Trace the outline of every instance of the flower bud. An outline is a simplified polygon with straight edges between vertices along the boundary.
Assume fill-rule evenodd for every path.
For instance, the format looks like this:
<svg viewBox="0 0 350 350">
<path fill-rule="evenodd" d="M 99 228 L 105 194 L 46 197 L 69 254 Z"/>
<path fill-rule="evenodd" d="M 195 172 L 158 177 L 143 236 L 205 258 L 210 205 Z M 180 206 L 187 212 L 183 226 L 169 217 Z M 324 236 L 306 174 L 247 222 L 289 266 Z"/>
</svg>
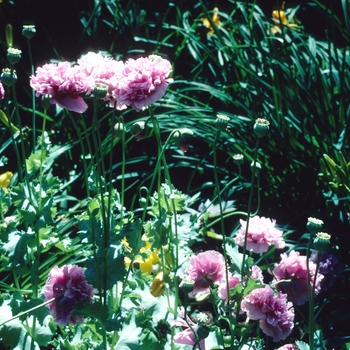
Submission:
<svg viewBox="0 0 350 350">
<path fill-rule="evenodd" d="M 235 154 L 237 155 L 233 155 L 233 157 L 232 157 L 235 164 L 240 165 L 242 165 L 244 160 L 244 156 L 241 154 Z"/>
<path fill-rule="evenodd" d="M 308 221 L 306 225 L 306 226 L 309 231 L 310 232 L 314 234 L 318 232 L 322 229 L 323 221 L 315 218 L 310 217 L 309 219 L 308 217 Z"/>
<path fill-rule="evenodd" d="M 122 139 L 123 137 L 124 132 L 125 134 L 125 127 L 123 123 L 118 122 L 118 123 L 115 124 L 114 129 L 114 137 L 117 138 Z"/>
<path fill-rule="evenodd" d="M 254 131 L 257 137 L 260 138 L 261 138 L 267 135 L 269 131 L 269 127 L 270 123 L 266 119 L 260 118 L 259 117 L 256 121 L 255 120 Z"/>
<path fill-rule="evenodd" d="M 99 99 L 103 99 L 107 95 L 108 91 L 108 86 L 106 84 L 100 83 L 96 83 L 94 88 L 92 92 L 95 98 Z"/>
<path fill-rule="evenodd" d="M 323 252 L 327 250 L 330 244 L 330 240 L 331 236 L 327 233 L 322 232 L 318 232 L 316 235 L 316 237 L 313 242 L 314 248 L 320 252 Z"/>
<path fill-rule="evenodd" d="M 194 283 L 196 283 L 192 280 L 184 279 L 179 286 L 184 293 L 187 294 L 193 291 L 194 287 Z"/>
<path fill-rule="evenodd" d="M 141 208 L 145 209 L 147 206 L 147 199 L 143 197 L 139 198 L 139 204 Z"/>
<path fill-rule="evenodd" d="M 190 141 L 192 138 L 194 134 L 191 129 L 185 128 L 181 128 L 183 129 L 179 129 L 178 132 L 175 133 L 173 137 L 176 144 L 180 147 L 183 152 L 187 152 L 189 147 Z"/>
<path fill-rule="evenodd" d="M 45 110 L 49 109 L 50 105 L 51 107 L 51 101 L 50 103 L 52 96 L 49 94 L 47 94 L 42 96 L 41 105 Z"/>
<path fill-rule="evenodd" d="M 11 71 L 12 70 L 8 68 L 4 68 L 2 71 L 1 77 L 0 77 L 3 84 L 7 86 L 12 86 L 17 80 L 17 76 L 15 70 Z"/>
<path fill-rule="evenodd" d="M 209 327 L 202 325 L 197 328 L 197 332 L 196 332 L 199 339 L 201 340 L 207 338 L 209 335 Z"/>
<path fill-rule="evenodd" d="M 142 139 L 146 137 L 148 135 L 149 131 L 149 129 L 147 125 L 144 121 L 140 121 L 133 124 L 130 130 L 130 132 L 134 137 L 138 139 Z"/>
<path fill-rule="evenodd" d="M 261 164 L 257 162 L 256 161 L 254 165 L 254 162 L 252 162 L 250 168 L 251 166 L 251 170 L 254 171 L 255 176 L 259 176 L 261 172 L 262 168 Z"/>
<path fill-rule="evenodd" d="M 22 34 L 22 35 L 28 39 L 30 39 L 34 37 L 36 33 L 36 30 L 35 25 L 23 25 Z"/>
<path fill-rule="evenodd" d="M 219 114 L 217 116 L 216 122 L 216 126 L 219 131 L 223 131 L 227 130 L 228 124 L 230 120 L 230 118 L 225 115 Z"/>
<path fill-rule="evenodd" d="M 11 65 L 13 65 L 19 62 L 20 60 L 22 51 L 14 48 L 8 48 L 7 53 L 7 58 Z"/>
</svg>

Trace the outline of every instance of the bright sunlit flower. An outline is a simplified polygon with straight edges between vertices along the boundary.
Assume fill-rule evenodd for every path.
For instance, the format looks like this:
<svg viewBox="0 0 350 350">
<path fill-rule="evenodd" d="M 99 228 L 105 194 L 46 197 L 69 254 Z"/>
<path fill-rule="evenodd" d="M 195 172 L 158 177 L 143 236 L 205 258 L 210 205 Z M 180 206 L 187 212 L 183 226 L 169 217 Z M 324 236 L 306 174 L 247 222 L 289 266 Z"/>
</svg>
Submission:
<svg viewBox="0 0 350 350">
<path fill-rule="evenodd" d="M 48 305 L 50 313 L 53 317 L 55 322 L 60 325 L 75 324 L 78 322 L 83 322 L 84 317 L 80 315 L 74 315 L 74 309 L 77 304 L 85 302 L 91 303 L 95 292 L 93 286 L 87 283 L 84 274 L 84 269 L 76 265 L 66 265 L 60 268 L 56 266 L 50 271 L 49 276 L 43 289 L 43 292 L 45 296 L 45 301 L 55 298 L 58 298 Z"/>
<path fill-rule="evenodd" d="M 168 85 L 172 80 L 169 76 L 172 70 L 171 63 L 167 60 L 155 55 L 152 55 L 148 57 L 142 57 L 135 60 L 134 59 L 130 59 L 125 62 L 121 79 L 120 79 L 116 88 L 112 93 L 112 97 L 118 102 L 118 105 L 124 105 L 133 107 L 137 111 L 139 111 L 162 98 Z"/>
<path fill-rule="evenodd" d="M 275 268 L 273 272 L 276 289 L 288 295 L 289 299 L 297 305 L 303 305 L 308 299 L 308 284 L 307 261 L 306 256 L 300 256 L 300 253 L 293 250 L 289 254 L 285 253 L 281 254 L 281 260 L 279 264 L 275 264 Z M 313 282 L 315 278 L 316 266 L 310 259 L 309 263 L 310 279 L 310 285 L 313 289 Z M 316 296 L 321 288 L 321 282 L 324 276 L 318 272 L 316 280 L 315 291 Z"/>
<path fill-rule="evenodd" d="M 298 25 L 294 23 L 288 23 L 288 21 L 286 13 L 284 9 L 285 9 L 285 2 L 282 3 L 282 8 L 279 10 L 274 10 L 272 13 L 272 19 L 275 24 L 271 29 L 274 35 L 275 34 L 282 31 L 283 26 L 287 26 L 292 29 L 294 29 L 298 28 Z M 268 33 L 269 35 L 269 30 Z"/>
<path fill-rule="evenodd" d="M 210 292 L 210 285 L 214 284 L 214 283 L 218 284 L 224 280 L 225 276 L 225 260 L 223 255 L 216 251 L 210 250 L 198 254 L 191 257 L 190 259 L 188 268 L 186 269 L 184 279 L 194 281 L 194 286 L 193 291 L 188 294 L 190 297 L 194 297 L 197 293 L 201 293 L 205 294 Z"/>
<path fill-rule="evenodd" d="M 219 26 L 221 23 L 219 19 L 219 10 L 216 6 L 213 10 L 213 14 L 212 19 L 213 23 L 217 26 Z M 209 29 L 208 35 L 211 35 L 215 33 L 215 31 L 210 22 L 209 19 L 205 18 L 203 18 L 202 21 L 203 25 Z"/>
<path fill-rule="evenodd" d="M 294 309 L 291 302 L 287 302 L 287 295 L 280 292 L 276 296 L 270 286 L 265 286 L 265 288 L 259 288 L 252 291 L 248 296 L 243 299 L 241 306 L 242 310 L 246 312 L 248 317 L 253 320 L 259 320 L 259 324 L 262 331 L 267 335 L 272 337 L 275 342 L 285 339 L 291 332 L 294 326 Z"/>
<path fill-rule="evenodd" d="M 255 216 L 250 218 L 249 222 L 247 240 L 247 245 L 246 247 L 248 251 L 252 251 L 255 253 L 265 253 L 273 243 L 277 249 L 281 249 L 285 247 L 285 243 L 282 237 L 283 232 L 275 227 L 275 220 L 263 217 Z M 235 238 L 235 242 L 242 247 L 244 246 L 245 237 L 246 229 L 246 221 L 240 219 L 241 226 Z"/>
<path fill-rule="evenodd" d="M 5 188 L 7 188 L 9 186 L 11 179 L 13 175 L 13 173 L 8 171 L 0 175 L 0 187 Z"/>
<path fill-rule="evenodd" d="M 30 85 L 36 92 L 36 96 L 44 95 L 48 94 L 52 96 L 50 100 L 50 104 L 57 104 L 63 108 L 79 113 L 83 113 L 88 107 L 84 100 L 80 95 L 91 91 L 91 82 L 78 70 L 71 66 L 69 62 L 61 62 L 57 64 L 47 64 L 37 68 L 35 75 L 30 77 Z"/>
<path fill-rule="evenodd" d="M 164 275 L 163 270 L 156 275 L 152 284 L 150 288 L 150 292 L 154 297 L 158 297 L 164 294 Z"/>
</svg>

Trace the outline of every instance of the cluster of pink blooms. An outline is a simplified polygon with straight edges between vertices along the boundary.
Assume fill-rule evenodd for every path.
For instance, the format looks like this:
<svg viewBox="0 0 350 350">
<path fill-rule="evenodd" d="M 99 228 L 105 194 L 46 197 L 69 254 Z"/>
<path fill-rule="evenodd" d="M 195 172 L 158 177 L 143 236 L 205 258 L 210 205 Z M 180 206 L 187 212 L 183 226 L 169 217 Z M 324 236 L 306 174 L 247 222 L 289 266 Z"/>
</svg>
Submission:
<svg viewBox="0 0 350 350">
<path fill-rule="evenodd" d="M 0 100 L 3 100 L 5 96 L 5 91 L 2 83 L 0 81 Z"/>
<path fill-rule="evenodd" d="M 285 339 L 291 332 L 294 326 L 294 309 L 291 302 L 287 302 L 287 295 L 280 292 L 276 296 L 270 286 L 266 286 L 262 288 L 255 289 L 247 296 L 242 300 L 241 309 L 246 312 L 248 317 L 253 320 L 259 320 L 259 325 L 262 331 L 267 335 L 272 337 L 275 342 Z"/>
<path fill-rule="evenodd" d="M 275 220 L 263 217 L 255 216 L 249 219 L 247 238 L 246 245 L 246 249 L 255 253 L 265 253 L 273 243 L 277 249 L 281 249 L 285 247 L 285 243 L 282 237 L 283 232 L 275 227 Z M 235 242 L 242 247 L 244 247 L 247 222 L 243 220 L 240 220 L 241 226 L 235 238 Z"/>
<path fill-rule="evenodd" d="M 172 326 L 182 327 L 183 330 L 175 335 L 173 339 L 174 343 L 178 344 L 195 346 L 193 345 L 196 344 L 196 338 L 194 332 L 197 332 L 199 326 L 194 322 L 192 321 L 188 315 L 186 315 L 186 320 L 185 318 L 185 314 L 183 306 L 180 310 L 178 314 L 179 314 L 180 318 L 178 318 L 172 322 Z M 205 342 L 203 339 L 199 341 L 199 345 L 201 350 L 205 350 Z M 195 347 L 198 348 L 198 346 Z"/>
<path fill-rule="evenodd" d="M 74 315 L 74 309 L 78 303 L 90 303 L 92 302 L 95 291 L 92 285 L 88 284 L 84 276 L 84 269 L 76 265 L 67 265 L 60 268 L 56 266 L 50 271 L 49 276 L 44 287 L 43 292 L 45 296 L 45 302 L 55 297 L 56 299 L 48 305 L 50 313 L 53 317 L 55 322 L 60 325 L 75 324 L 78 322 L 83 322 L 84 317 L 80 315 Z"/>
<path fill-rule="evenodd" d="M 307 260 L 306 256 L 301 256 L 299 252 L 292 250 L 289 254 L 285 253 L 281 254 L 281 260 L 279 264 L 276 264 L 273 272 L 274 276 L 274 283 L 277 290 L 287 294 L 289 299 L 297 305 L 303 305 L 308 299 L 308 283 Z M 316 271 L 316 265 L 309 259 L 310 287 L 315 289 L 315 295 L 317 295 L 321 288 L 321 282 L 324 276 L 318 272 L 315 285 L 314 287 L 314 282 Z"/>
<path fill-rule="evenodd" d="M 123 109 L 129 106 L 139 111 L 162 98 L 171 79 L 168 77 L 172 70 L 170 62 L 156 55 L 135 59 L 130 59 L 124 62 L 105 57 L 98 53 L 90 52 L 78 60 L 77 64 L 73 66 L 68 62 L 63 62 L 56 64 L 46 64 L 41 67 L 37 68 L 35 75 L 30 78 L 30 86 L 36 91 L 36 96 L 45 95 L 50 95 L 50 102 L 72 111 L 83 113 L 88 107 L 82 96 L 91 96 L 98 85 L 103 85 L 106 90 L 103 99 L 109 102 L 111 107 Z"/>
<path fill-rule="evenodd" d="M 198 294 L 210 294 L 210 287 L 214 284 L 219 285 L 218 291 L 219 295 L 222 299 L 227 299 L 226 270 L 226 263 L 223 255 L 217 251 L 209 250 L 190 257 L 189 265 L 185 272 L 184 280 L 194 281 L 193 290 L 188 294 L 190 297 L 194 297 Z M 228 277 L 229 289 L 233 288 L 239 283 L 239 279 L 228 272 Z"/>
</svg>

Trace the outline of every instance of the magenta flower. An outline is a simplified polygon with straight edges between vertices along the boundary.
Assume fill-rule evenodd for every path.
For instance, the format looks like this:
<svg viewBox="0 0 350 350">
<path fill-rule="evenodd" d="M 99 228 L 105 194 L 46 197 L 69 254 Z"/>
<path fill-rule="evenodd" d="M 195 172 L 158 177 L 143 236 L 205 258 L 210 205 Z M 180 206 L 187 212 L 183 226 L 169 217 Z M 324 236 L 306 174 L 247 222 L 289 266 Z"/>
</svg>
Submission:
<svg viewBox="0 0 350 350">
<path fill-rule="evenodd" d="M 3 100 L 5 97 L 5 91 L 2 83 L 0 81 L 0 100 Z"/>
<path fill-rule="evenodd" d="M 186 319 L 185 321 L 184 315 L 184 311 L 183 307 L 181 307 L 179 312 L 179 316 L 182 317 L 177 319 L 172 322 L 172 326 L 175 326 L 182 327 L 183 330 L 175 335 L 173 339 L 174 343 L 194 346 L 195 343 L 196 345 L 196 338 L 194 332 L 198 331 L 198 325 L 190 319 L 188 315 L 186 315 Z M 201 350 L 205 350 L 205 343 L 203 338 L 199 343 L 200 347 Z M 195 347 L 198 348 L 198 345 Z"/>
<path fill-rule="evenodd" d="M 253 320 L 259 320 L 259 325 L 262 331 L 267 335 L 272 337 L 275 342 L 286 339 L 291 332 L 294 326 L 294 309 L 291 302 L 287 302 L 287 295 L 280 292 L 276 296 L 270 286 L 266 286 L 263 288 L 255 289 L 247 296 L 242 300 L 241 309 L 246 312 L 248 317 Z"/>
<path fill-rule="evenodd" d="M 57 64 L 46 64 L 36 69 L 36 74 L 30 78 L 30 85 L 36 92 L 37 97 L 48 94 L 52 96 L 50 100 L 50 104 L 57 104 L 62 107 L 74 112 L 83 113 L 88 107 L 84 100 L 80 95 L 89 92 L 91 89 L 91 81 L 88 80 L 85 75 L 80 73 L 77 69 L 71 66 L 69 62 L 61 62 Z"/>
<path fill-rule="evenodd" d="M 288 254 L 286 253 L 281 254 L 281 260 L 279 264 L 276 264 L 273 272 L 275 278 L 274 281 L 276 289 L 288 295 L 289 299 L 297 305 L 303 305 L 308 299 L 308 286 L 307 261 L 306 256 L 300 256 L 300 253 L 293 250 Z M 310 259 L 309 263 L 310 277 L 310 285 L 312 289 L 316 271 L 316 266 Z M 315 289 L 315 296 L 320 292 L 320 285 L 323 278 L 322 274 L 318 273 L 317 275 Z M 286 280 L 288 281 L 281 281 Z"/>
<path fill-rule="evenodd" d="M 194 297 L 197 293 L 201 293 L 205 294 L 210 292 L 210 285 L 216 283 L 218 284 L 224 280 L 225 276 L 225 260 L 222 254 L 216 251 L 210 250 L 198 254 L 191 257 L 189 262 L 189 266 L 185 272 L 184 280 L 190 280 L 194 281 L 194 286 L 193 291 L 189 293 L 189 297 Z"/>
<path fill-rule="evenodd" d="M 263 217 L 255 216 L 250 218 L 249 222 L 246 249 L 255 253 L 262 253 L 267 251 L 273 243 L 277 249 L 285 248 L 285 243 L 282 237 L 283 232 L 275 227 L 275 220 Z M 241 226 L 235 238 L 235 242 L 242 247 L 244 246 L 245 237 L 246 229 L 246 221 L 240 219 Z"/>
<path fill-rule="evenodd" d="M 112 95 L 118 103 L 120 105 L 125 105 L 133 107 L 137 111 L 139 111 L 162 98 L 165 93 L 168 83 L 172 81 L 172 79 L 168 78 L 172 68 L 170 62 L 158 56 L 153 55 L 148 57 L 142 57 L 135 60 L 130 58 L 125 64 L 122 74 L 123 76 L 119 82 L 117 88 L 113 91 Z"/>
<path fill-rule="evenodd" d="M 84 269 L 76 265 L 67 265 L 60 268 L 56 266 L 50 271 L 49 276 L 44 287 L 43 292 L 45 296 L 45 302 L 53 298 L 58 298 L 48 305 L 50 313 L 53 317 L 55 322 L 60 325 L 75 324 L 78 322 L 83 322 L 84 317 L 79 315 L 74 315 L 74 308 L 79 303 L 86 302 L 91 303 L 95 292 L 92 285 L 88 284 L 84 276 Z"/>
<path fill-rule="evenodd" d="M 222 299 L 226 300 L 226 302 L 230 301 L 227 293 L 227 285 L 225 275 L 224 278 L 220 283 L 218 289 L 218 296 Z M 229 290 L 230 290 L 235 288 L 239 283 L 240 282 L 238 278 L 234 276 L 229 273 L 228 276 L 229 284 L 228 282 Z"/>
</svg>

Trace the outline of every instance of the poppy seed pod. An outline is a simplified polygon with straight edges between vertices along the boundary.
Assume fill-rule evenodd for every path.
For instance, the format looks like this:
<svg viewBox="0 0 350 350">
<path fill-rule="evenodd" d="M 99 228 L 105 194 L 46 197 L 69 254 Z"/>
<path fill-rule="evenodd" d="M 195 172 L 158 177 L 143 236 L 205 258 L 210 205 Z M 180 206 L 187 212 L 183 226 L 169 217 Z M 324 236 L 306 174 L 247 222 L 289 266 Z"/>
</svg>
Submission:
<svg viewBox="0 0 350 350">
<path fill-rule="evenodd" d="M 2 71 L 1 77 L 0 77 L 3 84 L 7 86 L 12 86 L 17 80 L 17 76 L 15 70 L 11 71 L 12 70 L 8 68 L 4 68 Z"/>
<path fill-rule="evenodd" d="M 244 156 L 241 154 L 237 154 L 232 156 L 234 163 L 238 165 L 242 165 L 244 160 Z"/>
<path fill-rule="evenodd" d="M 230 120 L 230 118 L 225 115 L 219 114 L 217 116 L 216 122 L 216 126 L 219 131 L 223 131 L 227 130 L 228 124 Z"/>
<path fill-rule="evenodd" d="M 120 139 L 122 138 L 124 133 L 125 133 L 125 127 L 123 123 L 118 122 L 118 123 L 115 124 L 114 129 L 114 137 L 116 138 L 120 138 Z"/>
<path fill-rule="evenodd" d="M 269 127 L 270 123 L 265 119 L 261 118 L 257 118 L 259 119 L 256 119 L 254 127 L 254 132 L 258 138 L 261 138 L 267 135 L 269 131 Z"/>
<path fill-rule="evenodd" d="M 318 232 L 322 229 L 323 221 L 315 218 L 310 217 L 309 219 L 308 217 L 308 221 L 306 225 L 306 226 L 309 231 L 309 232 L 314 234 Z"/>
<path fill-rule="evenodd" d="M 251 170 L 254 171 L 255 176 L 259 176 L 261 172 L 262 168 L 261 164 L 257 162 L 256 161 L 254 165 L 254 162 L 252 162 L 250 168 L 251 166 Z"/>
<path fill-rule="evenodd" d="M 13 65 L 19 62 L 21 58 L 21 55 L 22 51 L 18 49 L 12 48 L 8 48 L 7 53 L 7 58 L 10 63 L 11 64 Z"/>
<path fill-rule="evenodd" d="M 330 244 L 330 240 L 331 236 L 327 233 L 322 232 L 318 232 L 316 235 L 316 237 L 313 242 L 314 248 L 320 252 L 323 252 L 327 250 Z"/>
<path fill-rule="evenodd" d="M 22 35 L 28 39 L 30 39 L 34 37 L 36 33 L 36 30 L 35 25 L 23 25 L 22 34 Z"/>
</svg>

